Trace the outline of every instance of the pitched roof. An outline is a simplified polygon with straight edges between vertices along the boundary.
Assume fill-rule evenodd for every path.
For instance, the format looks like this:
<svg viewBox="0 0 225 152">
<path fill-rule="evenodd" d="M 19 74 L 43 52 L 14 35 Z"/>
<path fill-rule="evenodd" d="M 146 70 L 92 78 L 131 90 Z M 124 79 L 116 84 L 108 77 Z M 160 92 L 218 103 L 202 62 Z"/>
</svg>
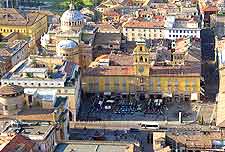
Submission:
<svg viewBox="0 0 225 152">
<path fill-rule="evenodd" d="M 23 87 L 14 85 L 4 85 L 6 86 L 1 86 L 0 89 L 0 96 L 15 95 L 13 94 L 23 93 Z"/>
<path fill-rule="evenodd" d="M 30 26 L 32 25 L 39 20 L 46 16 L 40 13 L 34 12 L 25 13 L 13 8 L 0 8 L 0 21 L 1 19 L 0 25 L 17 26 Z"/>
<path fill-rule="evenodd" d="M 135 74 L 134 71 L 133 66 L 107 66 L 103 67 L 89 68 L 84 72 L 84 75 L 89 76 L 87 75 L 96 76 L 104 76 L 108 75 L 113 76 L 133 76 Z"/>
<path fill-rule="evenodd" d="M 121 33 L 102 33 L 98 32 L 98 34 L 97 32 L 95 36 L 94 43 L 92 44 L 96 45 L 100 45 L 104 44 L 102 45 L 116 44 L 121 43 L 121 38 L 122 40 Z"/>
<path fill-rule="evenodd" d="M 153 22 L 147 21 L 131 21 L 124 24 L 125 29 L 126 28 L 163 28 L 164 26 L 164 21 Z"/>
<path fill-rule="evenodd" d="M 209 6 L 207 7 L 202 11 L 207 12 L 217 12 L 218 10 L 219 9 L 215 6 Z"/>
<path fill-rule="evenodd" d="M 35 144 L 29 139 L 28 139 L 22 135 L 18 134 L 14 134 L 16 135 L 12 135 L 0 136 L 0 140 L 2 143 L 4 139 L 6 145 L 5 145 L 3 149 L 1 149 L 0 148 L 1 152 L 9 152 L 24 151 L 28 152 L 32 150 Z"/>
</svg>

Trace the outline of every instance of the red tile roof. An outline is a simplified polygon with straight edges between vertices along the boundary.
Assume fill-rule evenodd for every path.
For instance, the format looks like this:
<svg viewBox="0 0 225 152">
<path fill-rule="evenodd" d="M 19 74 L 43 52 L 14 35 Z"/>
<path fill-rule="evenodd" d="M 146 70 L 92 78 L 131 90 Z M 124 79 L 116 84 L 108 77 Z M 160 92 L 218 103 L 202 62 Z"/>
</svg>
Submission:
<svg viewBox="0 0 225 152">
<path fill-rule="evenodd" d="M 155 22 L 143 21 L 132 21 L 125 23 L 124 27 L 128 28 L 126 27 L 133 28 L 163 28 L 164 26 L 164 21 Z"/>
<path fill-rule="evenodd" d="M 131 76 L 135 75 L 134 71 L 133 66 L 106 66 L 104 67 L 88 68 L 84 73 L 84 75 L 89 76 L 89 75 L 92 76 Z"/>
<path fill-rule="evenodd" d="M 207 12 L 218 12 L 218 8 L 215 6 L 209 6 L 207 7 L 202 11 Z"/>
<path fill-rule="evenodd" d="M 28 152 L 32 150 L 35 144 L 29 139 L 28 139 L 22 135 L 18 134 L 14 135 L 8 135 L 7 137 L 5 136 L 0 136 L 0 138 L 2 138 L 6 139 L 6 138 L 11 136 L 12 138 L 9 142 L 1 151 L 2 152 L 11 152 L 16 151 L 20 149 L 21 151 Z"/>
</svg>

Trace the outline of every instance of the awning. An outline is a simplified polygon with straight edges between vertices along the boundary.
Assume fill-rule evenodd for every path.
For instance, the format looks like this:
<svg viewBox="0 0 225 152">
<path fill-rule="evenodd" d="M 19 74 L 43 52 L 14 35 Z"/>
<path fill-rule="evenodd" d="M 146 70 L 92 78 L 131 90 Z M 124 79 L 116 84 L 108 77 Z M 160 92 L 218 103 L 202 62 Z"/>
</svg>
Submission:
<svg viewBox="0 0 225 152">
<path fill-rule="evenodd" d="M 194 100 L 198 100 L 198 94 L 197 93 L 193 93 L 192 92 L 191 97 L 192 102 Z"/>
<path fill-rule="evenodd" d="M 163 93 L 163 97 L 171 97 L 172 99 L 172 93 Z"/>
<path fill-rule="evenodd" d="M 33 95 L 37 93 L 37 89 L 35 88 L 25 88 L 24 91 L 25 94 L 29 95 Z"/>
<path fill-rule="evenodd" d="M 104 92 L 104 95 L 111 95 L 111 92 Z"/>
</svg>

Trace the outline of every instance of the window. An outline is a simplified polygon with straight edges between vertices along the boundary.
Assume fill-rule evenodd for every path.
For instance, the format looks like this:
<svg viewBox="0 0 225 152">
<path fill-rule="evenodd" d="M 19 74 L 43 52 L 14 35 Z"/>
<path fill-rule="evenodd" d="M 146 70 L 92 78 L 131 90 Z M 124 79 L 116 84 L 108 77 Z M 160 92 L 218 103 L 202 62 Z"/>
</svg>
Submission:
<svg viewBox="0 0 225 152">
<path fill-rule="evenodd" d="M 141 51 L 143 51 L 143 47 L 141 45 L 140 50 Z"/>
<path fill-rule="evenodd" d="M 143 83 L 144 82 L 144 78 L 140 78 L 140 83 Z"/>
<path fill-rule="evenodd" d="M 134 29 L 131 30 L 134 31 Z"/>
<path fill-rule="evenodd" d="M 180 33 L 182 33 L 182 30 L 180 30 Z"/>
<path fill-rule="evenodd" d="M 179 83 L 178 80 L 175 80 L 175 86 L 178 86 Z"/>
<path fill-rule="evenodd" d="M 153 92 L 153 81 L 154 80 L 150 79 L 149 86 L 151 92 Z"/>
<path fill-rule="evenodd" d="M 168 36 L 171 37 L 171 35 Z"/>
<path fill-rule="evenodd" d="M 123 79 L 123 83 L 122 84 L 123 88 L 123 92 L 126 92 L 126 79 Z"/>
<path fill-rule="evenodd" d="M 145 62 L 148 62 L 147 59 L 148 58 L 145 58 Z"/>
<path fill-rule="evenodd" d="M 157 86 L 160 87 L 160 78 L 158 78 L 157 81 Z"/>
<path fill-rule="evenodd" d="M 109 89 L 110 86 L 110 83 L 109 78 L 105 78 L 105 90 L 106 92 L 110 91 L 110 87 Z"/>
<path fill-rule="evenodd" d="M 140 60 L 140 62 L 143 62 L 143 57 L 141 55 Z"/>
</svg>

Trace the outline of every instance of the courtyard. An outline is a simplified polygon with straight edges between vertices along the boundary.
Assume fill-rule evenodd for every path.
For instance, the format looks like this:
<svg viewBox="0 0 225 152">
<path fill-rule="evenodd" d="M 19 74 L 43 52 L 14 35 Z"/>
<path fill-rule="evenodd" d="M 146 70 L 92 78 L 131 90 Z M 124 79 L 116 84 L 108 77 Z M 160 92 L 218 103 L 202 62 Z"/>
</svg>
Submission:
<svg viewBox="0 0 225 152">
<path fill-rule="evenodd" d="M 197 114 L 200 106 L 197 102 L 185 101 L 173 101 L 169 98 L 162 98 L 155 96 L 153 97 L 151 96 L 147 98 L 138 98 L 133 95 L 119 95 L 115 96 L 107 95 L 91 95 L 89 94 L 83 98 L 79 112 L 78 119 L 81 121 L 124 121 L 122 120 L 131 121 L 179 121 L 179 112 L 181 112 L 183 121 L 188 121 L 192 122 L 196 120 Z"/>
</svg>

